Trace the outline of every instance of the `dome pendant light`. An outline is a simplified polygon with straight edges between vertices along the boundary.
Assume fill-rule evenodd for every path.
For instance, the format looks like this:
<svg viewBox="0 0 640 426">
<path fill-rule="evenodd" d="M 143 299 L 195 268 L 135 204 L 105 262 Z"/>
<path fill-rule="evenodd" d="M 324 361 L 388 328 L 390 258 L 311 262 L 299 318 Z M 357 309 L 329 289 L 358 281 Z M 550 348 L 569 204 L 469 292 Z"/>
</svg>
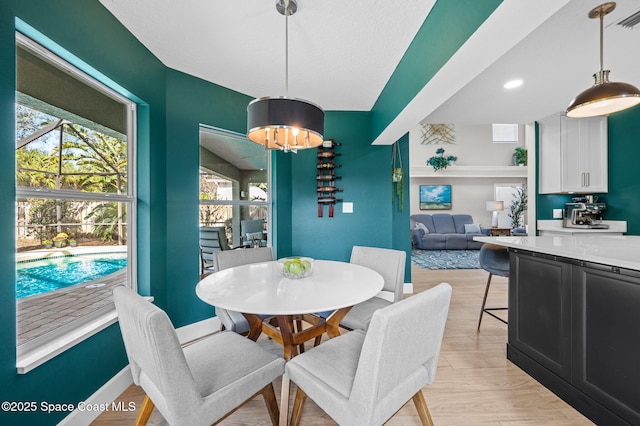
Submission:
<svg viewBox="0 0 640 426">
<path fill-rule="evenodd" d="M 603 70 L 603 18 L 617 7 L 615 2 L 609 2 L 601 5 L 590 11 L 588 15 L 591 19 L 600 18 L 600 71 L 593 75 L 595 79 L 595 84 L 591 87 L 578 95 L 572 100 L 567 109 L 567 116 L 573 118 L 579 118 L 604 115 L 623 110 L 631 107 L 640 103 L 640 91 L 634 86 L 630 84 L 621 82 L 609 82 L 609 70 Z"/>
<path fill-rule="evenodd" d="M 247 137 L 252 141 L 262 145 L 268 150 L 282 150 L 286 152 L 290 151 L 296 153 L 300 149 L 319 147 L 323 143 L 324 123 L 324 111 L 318 106 L 308 101 L 288 97 L 288 17 L 294 14 L 297 10 L 297 4 L 295 0 L 276 0 L 276 8 L 279 13 L 285 16 L 285 96 L 277 97 L 265 97 L 253 100 L 247 107 Z"/>
</svg>

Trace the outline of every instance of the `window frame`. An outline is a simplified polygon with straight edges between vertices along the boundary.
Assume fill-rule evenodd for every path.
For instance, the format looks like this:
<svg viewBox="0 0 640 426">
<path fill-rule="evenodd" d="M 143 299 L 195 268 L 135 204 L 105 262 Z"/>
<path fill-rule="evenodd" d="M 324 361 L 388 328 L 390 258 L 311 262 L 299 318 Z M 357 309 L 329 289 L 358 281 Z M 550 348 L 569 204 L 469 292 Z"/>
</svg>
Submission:
<svg viewBox="0 0 640 426">
<path fill-rule="evenodd" d="M 206 205 L 235 206 L 243 206 L 247 207 L 256 206 L 265 206 L 267 209 L 266 226 L 267 232 L 267 245 L 272 247 L 273 237 L 272 223 L 273 217 L 273 189 L 272 168 L 273 164 L 272 153 L 267 151 L 266 155 L 267 187 L 267 201 L 237 200 L 205 200 L 199 199 L 198 207 Z M 199 132 L 205 131 L 211 134 L 218 135 L 224 137 L 230 136 L 235 138 L 246 139 L 247 142 L 252 142 L 244 135 L 239 133 L 200 123 L 199 128 Z M 201 167 L 200 157 L 197 166 Z"/>
<path fill-rule="evenodd" d="M 15 186 L 15 198 L 34 198 L 47 199 L 121 202 L 127 204 L 127 284 L 133 289 L 137 291 L 137 163 L 137 103 L 119 93 L 113 88 L 99 81 L 62 58 L 32 39 L 16 31 L 16 45 L 28 50 L 34 54 L 99 92 L 123 104 L 127 115 L 127 194 L 96 193 L 68 190 L 40 189 Z M 16 366 L 18 374 L 24 374 L 102 330 L 118 320 L 113 302 L 107 305 L 20 345 L 16 345 Z M 18 310 L 16 309 L 15 321 L 17 327 Z"/>
</svg>

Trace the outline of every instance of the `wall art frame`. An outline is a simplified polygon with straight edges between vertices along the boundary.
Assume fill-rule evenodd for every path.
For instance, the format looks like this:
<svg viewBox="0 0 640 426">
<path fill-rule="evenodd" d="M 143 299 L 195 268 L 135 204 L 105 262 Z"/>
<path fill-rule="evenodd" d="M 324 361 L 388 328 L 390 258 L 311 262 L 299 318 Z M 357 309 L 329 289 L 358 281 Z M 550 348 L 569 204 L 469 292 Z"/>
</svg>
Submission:
<svg viewBox="0 0 640 426">
<path fill-rule="evenodd" d="M 450 210 L 452 207 L 452 196 L 451 185 L 419 185 L 419 206 L 420 210 Z"/>
</svg>

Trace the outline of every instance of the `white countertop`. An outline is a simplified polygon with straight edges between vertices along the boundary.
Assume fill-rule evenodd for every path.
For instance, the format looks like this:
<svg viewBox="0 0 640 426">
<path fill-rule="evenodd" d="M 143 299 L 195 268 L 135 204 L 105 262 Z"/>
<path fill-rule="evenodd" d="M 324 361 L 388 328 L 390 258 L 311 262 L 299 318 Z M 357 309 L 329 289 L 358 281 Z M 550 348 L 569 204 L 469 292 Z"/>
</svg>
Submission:
<svg viewBox="0 0 640 426">
<path fill-rule="evenodd" d="M 537 231 L 550 231 L 560 233 L 570 233 L 574 234 L 581 233 L 587 234 L 610 233 L 627 233 L 627 221 L 622 221 L 604 220 L 603 223 L 609 225 L 609 229 L 595 229 L 573 228 L 564 228 L 562 224 L 564 220 L 560 219 L 554 220 L 537 220 Z"/>
<path fill-rule="evenodd" d="M 475 237 L 474 240 L 501 245 L 503 246 L 579 260 L 640 271 L 640 236 L 585 235 L 577 236 L 553 236 L 531 237 Z"/>
</svg>

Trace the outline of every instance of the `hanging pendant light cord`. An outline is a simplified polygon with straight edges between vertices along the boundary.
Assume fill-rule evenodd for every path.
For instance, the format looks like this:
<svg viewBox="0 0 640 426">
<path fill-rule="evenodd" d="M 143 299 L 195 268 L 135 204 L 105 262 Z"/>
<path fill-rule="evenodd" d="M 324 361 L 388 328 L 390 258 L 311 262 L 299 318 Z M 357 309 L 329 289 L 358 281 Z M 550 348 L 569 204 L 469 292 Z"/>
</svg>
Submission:
<svg viewBox="0 0 640 426">
<path fill-rule="evenodd" d="M 602 73 L 604 69 L 603 62 L 603 27 L 604 11 L 601 10 L 599 15 L 600 23 L 600 71 L 602 75 Z"/>
<path fill-rule="evenodd" d="M 284 0 L 285 16 L 285 97 L 288 97 L 288 27 L 289 5 L 289 0 Z"/>
</svg>

